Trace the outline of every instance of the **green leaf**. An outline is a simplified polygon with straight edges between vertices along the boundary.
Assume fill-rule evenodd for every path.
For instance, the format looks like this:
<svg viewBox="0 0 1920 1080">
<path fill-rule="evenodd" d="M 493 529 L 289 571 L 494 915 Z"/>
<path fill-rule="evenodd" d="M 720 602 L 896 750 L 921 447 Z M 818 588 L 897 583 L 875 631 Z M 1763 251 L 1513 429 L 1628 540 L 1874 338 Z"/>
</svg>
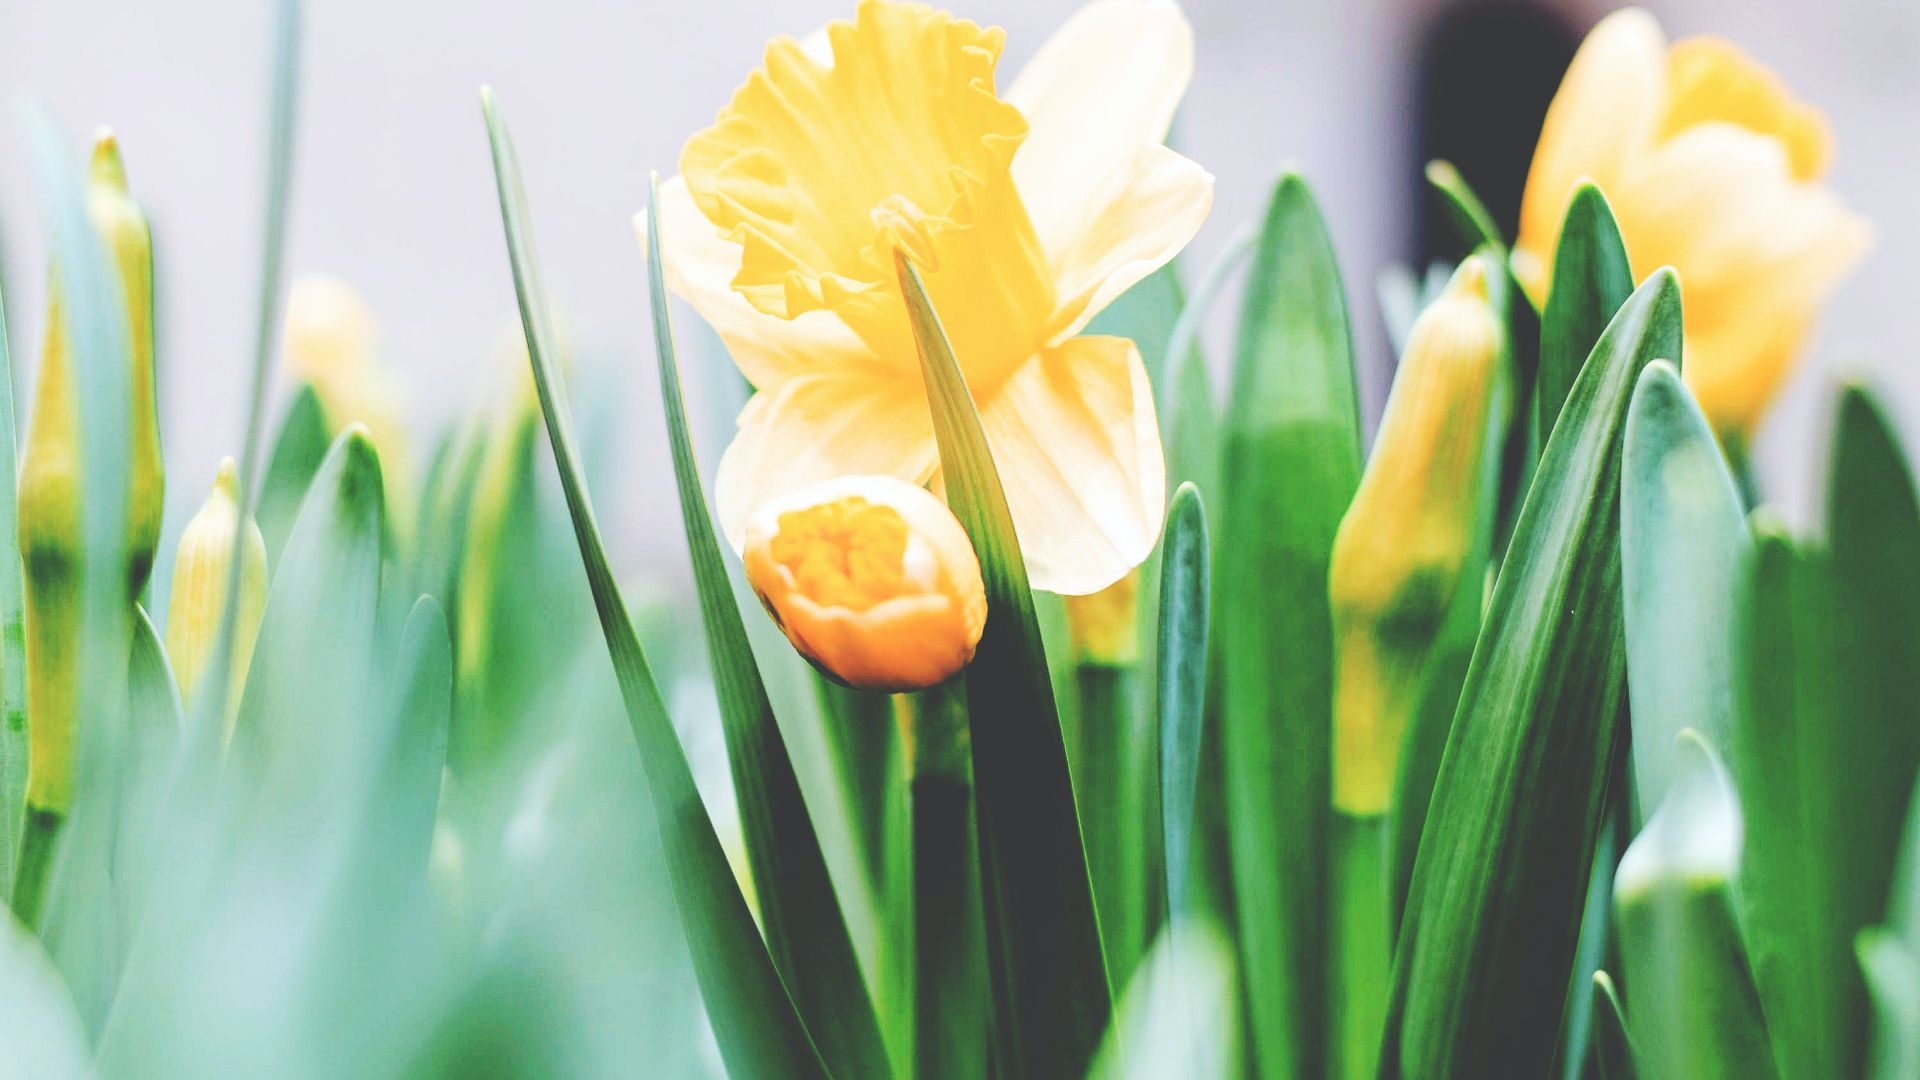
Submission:
<svg viewBox="0 0 1920 1080">
<path fill-rule="evenodd" d="M 878 1023 L 812 822 L 748 641 L 709 512 L 689 434 L 665 289 L 659 223 L 653 212 L 659 199 L 657 177 L 652 180 L 646 225 L 651 306 L 661 392 L 686 538 L 692 561 L 746 847 L 770 951 L 828 1067 L 839 1077 L 886 1077 L 890 1070 Z"/>
<path fill-rule="evenodd" d="M 1436 783 L 1401 930 L 1382 1070 L 1383 1077 L 1545 1075 L 1552 1062 L 1610 770 L 1614 767 L 1625 697 L 1618 533 L 1621 440 L 1631 391 L 1648 362 L 1680 354 L 1681 314 L 1678 281 L 1669 271 L 1652 275 L 1615 318 L 1589 358 L 1541 460 L 1490 604 Z"/>
<path fill-rule="evenodd" d="M 1088 1065 L 1112 1007 L 1065 750 L 1025 567 L 995 464 L 963 376 L 915 269 L 897 252 L 896 260 L 927 388 L 948 502 L 979 555 L 988 605 L 987 623 L 967 677 L 982 884 L 995 1015 L 994 1043 L 1002 1077 L 1076 1076 Z"/>
<path fill-rule="evenodd" d="M 310 385 L 302 384 L 284 414 L 269 457 L 266 474 L 260 489 L 256 519 L 266 546 L 269 566 L 277 566 L 281 552 L 307 490 L 330 446 L 332 438 L 316 393 Z"/>
<path fill-rule="evenodd" d="M 1732 761 L 1750 826 L 1740 894 L 1759 987 L 1783 1076 L 1853 1075 L 1861 1068 L 1867 1005 L 1853 952 L 1855 934 L 1885 919 L 1904 817 L 1920 770 L 1920 727 L 1913 724 L 1912 677 L 1920 667 L 1920 510 L 1912 478 L 1890 425 L 1865 389 L 1850 386 L 1842 395 L 1827 494 L 1827 552 L 1799 548 L 1768 527 L 1760 532 L 1739 623 L 1737 716 Z"/>
<path fill-rule="evenodd" d="M 1163 847 L 1165 871 L 1165 907 L 1169 921 L 1181 919 L 1188 911 L 1188 879 L 1193 867 L 1195 810 L 1205 724 L 1209 648 L 1210 544 L 1203 498 L 1191 483 L 1178 487 L 1169 508 L 1164 532 L 1157 635 L 1156 676 Z"/>
<path fill-rule="evenodd" d="M 1470 251 L 1488 243 L 1505 250 L 1505 242 L 1491 214 L 1452 164 L 1443 160 L 1435 160 L 1428 163 L 1425 172 L 1426 180 L 1439 196 L 1444 210 L 1464 248 Z"/>
<path fill-rule="evenodd" d="M 1856 951 L 1874 1009 L 1874 1033 L 1867 1075 L 1872 1080 L 1905 1080 L 1920 1074 L 1920 964 L 1899 934 L 1876 928 L 1863 931 L 1856 940 Z"/>
<path fill-rule="evenodd" d="M 1128 986 L 1089 1074 L 1090 1080 L 1150 1080 L 1176 1076 L 1192 1080 L 1221 1080 L 1244 1075 L 1237 1060 L 1239 1011 L 1235 1000 L 1232 943 L 1207 920 L 1176 920 L 1162 930 Z"/>
<path fill-rule="evenodd" d="M 1124 292 L 1090 321 L 1083 333 L 1123 337 L 1136 342 L 1159 405 L 1164 407 L 1168 399 L 1165 387 L 1169 358 L 1178 355 L 1171 352 L 1169 345 L 1177 321 L 1188 301 L 1175 262 L 1169 261 Z"/>
<path fill-rule="evenodd" d="M 13 371 L 8 344 L 9 336 L 4 295 L 0 293 L 0 897 L 10 896 L 20 832 L 28 759 L 25 680 L 17 674 L 25 671 L 24 604 L 22 565 L 18 540 L 16 433 Z"/>
<path fill-rule="evenodd" d="M 1167 361 L 1170 371 L 1166 386 L 1158 392 L 1170 402 L 1161 413 L 1167 417 L 1167 461 L 1169 482 L 1174 486 L 1191 481 L 1203 492 L 1217 490 L 1220 451 L 1219 412 L 1199 334 L 1216 298 L 1253 249 L 1255 233 L 1245 228 L 1234 235 L 1204 274 L 1175 323 L 1167 349 Z"/>
<path fill-rule="evenodd" d="M 1648 367 L 1635 389 L 1626 424 L 1621 497 L 1622 588 L 1632 721 L 1633 774 L 1641 821 L 1662 803 L 1681 767 L 1675 756 L 1676 738 L 1682 729 L 1696 730 L 1717 753 L 1730 752 L 1733 702 L 1732 626 L 1734 601 L 1749 544 L 1740 497 L 1707 421 L 1674 366 L 1662 362 Z"/>
<path fill-rule="evenodd" d="M 425 870 L 431 849 L 444 771 L 447 763 L 454 680 L 452 645 L 445 611 L 431 596 L 421 595 L 414 604 L 401 630 L 386 746 L 380 754 L 379 777 L 373 788 L 380 800 L 377 825 L 391 865 Z"/>
<path fill-rule="evenodd" d="M 1656 1076 L 1758 1080 L 1776 1075 L 1769 1041 L 1732 904 L 1733 878 L 1741 857 L 1742 817 L 1728 778 L 1707 744 L 1691 730 L 1681 733 L 1679 750 L 1690 759 L 1670 773 L 1662 802 L 1621 858 L 1614 884 L 1614 908 L 1637 1057 Z"/>
<path fill-rule="evenodd" d="M 1335 532 L 1358 484 L 1362 458 L 1353 353 L 1346 303 L 1330 238 L 1305 181 L 1288 173 L 1273 190 L 1255 254 L 1239 331 L 1225 429 L 1220 514 L 1221 545 L 1214 590 L 1228 821 L 1242 974 L 1258 1073 L 1269 1076 L 1313 1075 L 1325 1068 L 1327 875 L 1331 737 L 1331 616 L 1328 598 L 1328 568 Z"/>
<path fill-rule="evenodd" d="M 1635 1080 L 1637 1073 L 1627 1027 L 1625 1011 L 1610 975 L 1603 970 L 1593 975 L 1592 992 L 1596 1034 L 1592 1044 L 1596 1071 L 1603 1080 Z"/>
<path fill-rule="evenodd" d="M 88 1038 L 70 992 L 36 938 L 8 912 L 0 910 L 0 1016 L 6 1017 L 7 1037 L 6 1057 L 8 1070 L 15 1076 L 63 1080 L 82 1080 L 95 1074 Z"/>
<path fill-rule="evenodd" d="M 165 846 L 157 828 L 165 813 L 164 797 L 184 723 L 181 700 L 164 647 L 145 610 L 136 605 L 128 677 L 129 694 L 126 755 L 121 764 L 120 806 L 114 840 L 113 877 L 125 912 L 137 912 L 153 869 L 153 861 Z"/>
<path fill-rule="evenodd" d="M 1635 288 L 1625 248 L 1606 197 L 1591 183 L 1582 183 L 1575 189 L 1562 224 L 1554 256 L 1552 284 L 1540 318 L 1540 359 L 1535 379 L 1532 415 L 1534 445 L 1541 446 L 1552 430 L 1574 382 L 1593 347 L 1615 313 Z M 1659 746 L 1668 747 L 1672 740 L 1662 739 Z"/>
<path fill-rule="evenodd" d="M 550 309 L 541 283 L 517 157 L 490 88 L 481 91 L 507 244 L 533 374 L 573 526 L 630 725 L 646 773 L 674 891 L 698 981 L 727 1071 L 742 1076 L 826 1077 L 827 1070 L 768 954 L 695 786 L 692 774 L 615 582 L 581 472 L 572 422 L 554 366 L 555 351 Z"/>
</svg>

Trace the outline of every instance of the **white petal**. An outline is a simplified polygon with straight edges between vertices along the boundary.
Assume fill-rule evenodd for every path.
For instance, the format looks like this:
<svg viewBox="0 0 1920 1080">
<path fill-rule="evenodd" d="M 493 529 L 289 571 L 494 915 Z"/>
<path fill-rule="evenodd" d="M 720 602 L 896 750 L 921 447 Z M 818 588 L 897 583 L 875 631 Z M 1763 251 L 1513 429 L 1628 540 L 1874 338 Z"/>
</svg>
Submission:
<svg viewBox="0 0 1920 1080">
<path fill-rule="evenodd" d="M 1154 144 L 1142 148 L 1097 201 L 1096 210 L 1059 253 L 1054 269 L 1057 288 L 1055 322 L 1049 326 L 1049 341 L 1060 342 L 1077 334 L 1091 318 L 1129 288 L 1173 258 L 1195 235 L 1211 209 L 1214 177 L 1196 163 L 1163 146 Z"/>
</svg>

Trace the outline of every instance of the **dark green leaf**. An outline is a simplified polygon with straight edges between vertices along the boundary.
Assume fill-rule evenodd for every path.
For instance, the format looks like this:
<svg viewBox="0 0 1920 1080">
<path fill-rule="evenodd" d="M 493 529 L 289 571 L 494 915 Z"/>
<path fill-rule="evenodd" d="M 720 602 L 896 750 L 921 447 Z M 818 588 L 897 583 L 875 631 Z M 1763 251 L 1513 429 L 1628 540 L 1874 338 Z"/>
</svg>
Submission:
<svg viewBox="0 0 1920 1080">
<path fill-rule="evenodd" d="M 1425 172 L 1428 182 L 1439 196 L 1446 215 L 1464 249 L 1471 251 L 1487 243 L 1504 249 L 1505 242 L 1491 214 L 1452 164 L 1442 160 L 1428 162 Z"/>
<path fill-rule="evenodd" d="M 551 315 L 539 275 L 523 185 L 511 139 L 490 90 L 481 91 L 508 250 L 534 378 L 578 544 L 629 721 L 645 770 L 678 906 L 695 970 L 724 1062 L 730 1072 L 740 1076 L 826 1077 L 826 1068 L 774 966 L 728 864 L 614 580 L 579 465 L 577 442 L 557 374 Z"/>
<path fill-rule="evenodd" d="M 1595 185 L 1585 182 L 1575 189 L 1563 221 L 1555 252 L 1551 287 L 1540 318 L 1540 357 L 1535 382 L 1531 421 L 1535 446 L 1543 446 L 1587 357 L 1612 317 L 1634 289 L 1634 281 L 1623 242 L 1606 199 Z"/>
<path fill-rule="evenodd" d="M 1325 1067 L 1327 834 L 1331 783 L 1331 620 L 1327 573 L 1335 532 L 1357 486 L 1361 469 L 1361 440 L 1352 346 L 1346 303 L 1330 238 L 1305 181 L 1289 173 L 1275 185 L 1257 246 L 1241 320 L 1226 420 L 1219 520 L 1222 537 L 1214 591 L 1228 816 L 1242 973 L 1258 1072 L 1270 1076 L 1315 1075 Z"/>
<path fill-rule="evenodd" d="M 1625 695 L 1618 535 L 1621 440 L 1631 391 L 1648 362 L 1680 351 L 1681 317 L 1678 281 L 1670 272 L 1653 275 L 1609 325 L 1577 381 L 1522 509 L 1466 681 L 1423 833 L 1396 957 L 1382 1076 L 1544 1075 L 1552 1062 L 1610 770 L 1614 768 Z"/>
<path fill-rule="evenodd" d="M 824 857 L 735 603 L 701 483 L 688 428 L 662 271 L 660 225 L 653 211 L 660 201 L 655 177 L 646 215 L 651 307 L 661 391 L 686 540 L 690 552 L 745 841 L 769 949 L 827 1065 L 836 1076 L 881 1078 L 889 1074 L 886 1050 Z"/>
<path fill-rule="evenodd" d="M 1591 992 L 1596 1033 L 1593 1043 L 1593 1056 L 1600 1080 L 1635 1080 L 1637 1074 L 1627 1028 L 1625 1012 L 1611 978 L 1605 971 L 1599 971 L 1593 976 Z"/>
<path fill-rule="evenodd" d="M 1188 913 L 1187 891 L 1193 853 L 1194 811 L 1205 722 L 1209 648 L 1210 546 L 1203 500 L 1197 488 L 1183 483 L 1176 491 L 1168 511 L 1164 533 L 1157 634 L 1156 675 L 1163 846 L 1165 870 L 1165 906 L 1170 922 Z"/>
<path fill-rule="evenodd" d="M 962 373 L 913 266 L 895 255 L 920 355 L 949 505 L 969 536 L 980 559 L 988 606 L 987 624 L 966 678 L 972 740 L 982 885 L 996 1020 L 994 1042 L 1002 1077 L 1076 1076 L 1088 1066 L 1111 1010 L 1111 998 L 1063 741 L 1025 567 L 1000 480 Z"/>
</svg>

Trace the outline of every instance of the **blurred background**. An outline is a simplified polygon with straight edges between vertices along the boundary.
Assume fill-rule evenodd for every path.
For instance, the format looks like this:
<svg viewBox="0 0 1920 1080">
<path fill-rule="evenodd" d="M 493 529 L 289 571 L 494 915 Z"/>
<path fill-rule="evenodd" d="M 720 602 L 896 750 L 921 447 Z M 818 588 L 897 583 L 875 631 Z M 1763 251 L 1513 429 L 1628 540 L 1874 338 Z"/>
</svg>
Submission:
<svg viewBox="0 0 1920 1080">
<path fill-rule="evenodd" d="M 642 261 L 630 225 L 652 169 L 671 175 L 685 137 L 708 123 L 777 32 L 800 34 L 851 10 L 851 0 L 710 0 L 698 5 L 588 0 L 533 4 L 504 0 L 326 0 L 309 4 L 289 255 L 291 272 L 339 274 L 362 291 L 382 322 L 381 356 L 404 389 L 420 443 L 481 399 L 519 329 L 475 90 L 484 81 L 497 87 L 519 140 L 550 290 L 580 360 L 619 373 L 623 404 L 615 489 L 622 563 L 638 570 L 684 565 L 654 381 Z M 1440 0 L 1187 0 L 1199 60 L 1174 141 L 1219 177 L 1215 212 L 1182 263 L 1190 285 L 1236 228 L 1253 217 L 1280 165 L 1294 162 L 1311 178 L 1331 225 L 1353 304 L 1369 414 L 1381 406 L 1392 363 L 1373 298 L 1375 277 L 1392 262 L 1421 259 L 1428 206 L 1419 168 L 1429 153 L 1449 154 L 1510 224 L 1541 114 L 1578 36 L 1611 6 L 1598 3 L 1447 3 Z M 133 186 L 155 223 L 160 290 L 163 421 L 170 466 L 170 535 L 203 497 L 219 456 L 238 452 L 258 256 L 269 7 L 263 0 L 5 0 L 0 44 L 0 244 L 22 390 L 28 388 L 42 320 L 46 230 L 25 136 L 27 107 L 45 108 L 79 152 L 95 124 L 110 123 L 121 137 Z M 1763 433 L 1756 456 L 1769 490 L 1804 510 L 1823 449 L 1825 406 L 1834 372 L 1863 372 L 1883 387 L 1910 436 L 1920 434 L 1920 372 L 1908 320 L 1920 290 L 1920 6 L 1909 0 L 1657 0 L 1649 5 L 1673 37 L 1712 31 L 1736 40 L 1829 114 L 1839 144 L 1833 186 L 1877 227 L 1877 247 L 1828 311 L 1809 359 Z M 964 0 L 961 13 L 1009 29 L 1002 85 L 1076 5 L 1018 0 Z M 1231 301 L 1211 328 L 1216 376 L 1225 372 Z M 728 433 L 713 424 L 700 447 L 710 469 Z"/>
</svg>

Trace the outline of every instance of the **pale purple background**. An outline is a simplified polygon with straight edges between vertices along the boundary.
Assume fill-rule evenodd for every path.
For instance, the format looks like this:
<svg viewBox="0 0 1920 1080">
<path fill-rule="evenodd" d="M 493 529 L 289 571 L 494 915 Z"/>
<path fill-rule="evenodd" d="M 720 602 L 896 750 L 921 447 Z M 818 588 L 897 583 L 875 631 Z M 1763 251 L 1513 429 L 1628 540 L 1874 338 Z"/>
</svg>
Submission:
<svg viewBox="0 0 1920 1080">
<path fill-rule="evenodd" d="M 703 3 L 317 0 L 309 5 L 304 102 L 290 243 L 291 269 L 342 274 L 362 288 L 383 321 L 385 359 L 398 371 L 417 425 L 434 429 L 479 397 L 513 324 L 512 295 L 475 89 L 493 83 L 513 123 L 533 200 L 549 285 L 580 351 L 629 364 L 626 467 L 609 474 L 622 489 L 621 561 L 644 573 L 657 553 L 681 564 L 650 357 L 643 265 L 629 226 L 652 168 L 671 174 L 683 139 L 709 121 L 776 32 L 802 33 L 851 9 L 851 0 L 709 0 Z M 78 145 L 96 122 L 119 129 L 135 189 L 155 220 L 164 290 L 165 428 L 172 471 L 170 533 L 201 498 L 218 456 L 235 451 L 253 308 L 269 2 L 265 0 L 0 0 L 0 216 L 20 363 L 29 367 L 40 324 L 44 228 L 19 105 L 38 101 Z M 1252 217 L 1279 164 L 1298 161 L 1317 185 L 1354 298 L 1372 407 L 1384 396 L 1383 339 L 1372 304 L 1375 273 L 1408 250 L 1412 46 L 1439 4 L 1371 1 L 1190 0 L 1199 61 L 1181 121 L 1180 146 L 1219 176 L 1216 211 L 1187 257 L 1190 282 L 1238 224 Z M 1713 30 L 1738 40 L 1831 113 L 1840 148 L 1833 181 L 1878 227 L 1878 247 L 1824 320 L 1819 350 L 1762 442 L 1769 485 L 1805 506 L 1826 371 L 1862 369 L 1887 388 L 1904 426 L 1920 435 L 1920 333 L 1920 6 L 1909 0 L 1672 0 L 1651 5 L 1673 36 Z M 1075 6 L 1018 0 L 965 0 L 959 11 L 1010 30 L 1002 84 Z M 1559 5 L 1584 26 L 1608 5 Z"/>
</svg>

